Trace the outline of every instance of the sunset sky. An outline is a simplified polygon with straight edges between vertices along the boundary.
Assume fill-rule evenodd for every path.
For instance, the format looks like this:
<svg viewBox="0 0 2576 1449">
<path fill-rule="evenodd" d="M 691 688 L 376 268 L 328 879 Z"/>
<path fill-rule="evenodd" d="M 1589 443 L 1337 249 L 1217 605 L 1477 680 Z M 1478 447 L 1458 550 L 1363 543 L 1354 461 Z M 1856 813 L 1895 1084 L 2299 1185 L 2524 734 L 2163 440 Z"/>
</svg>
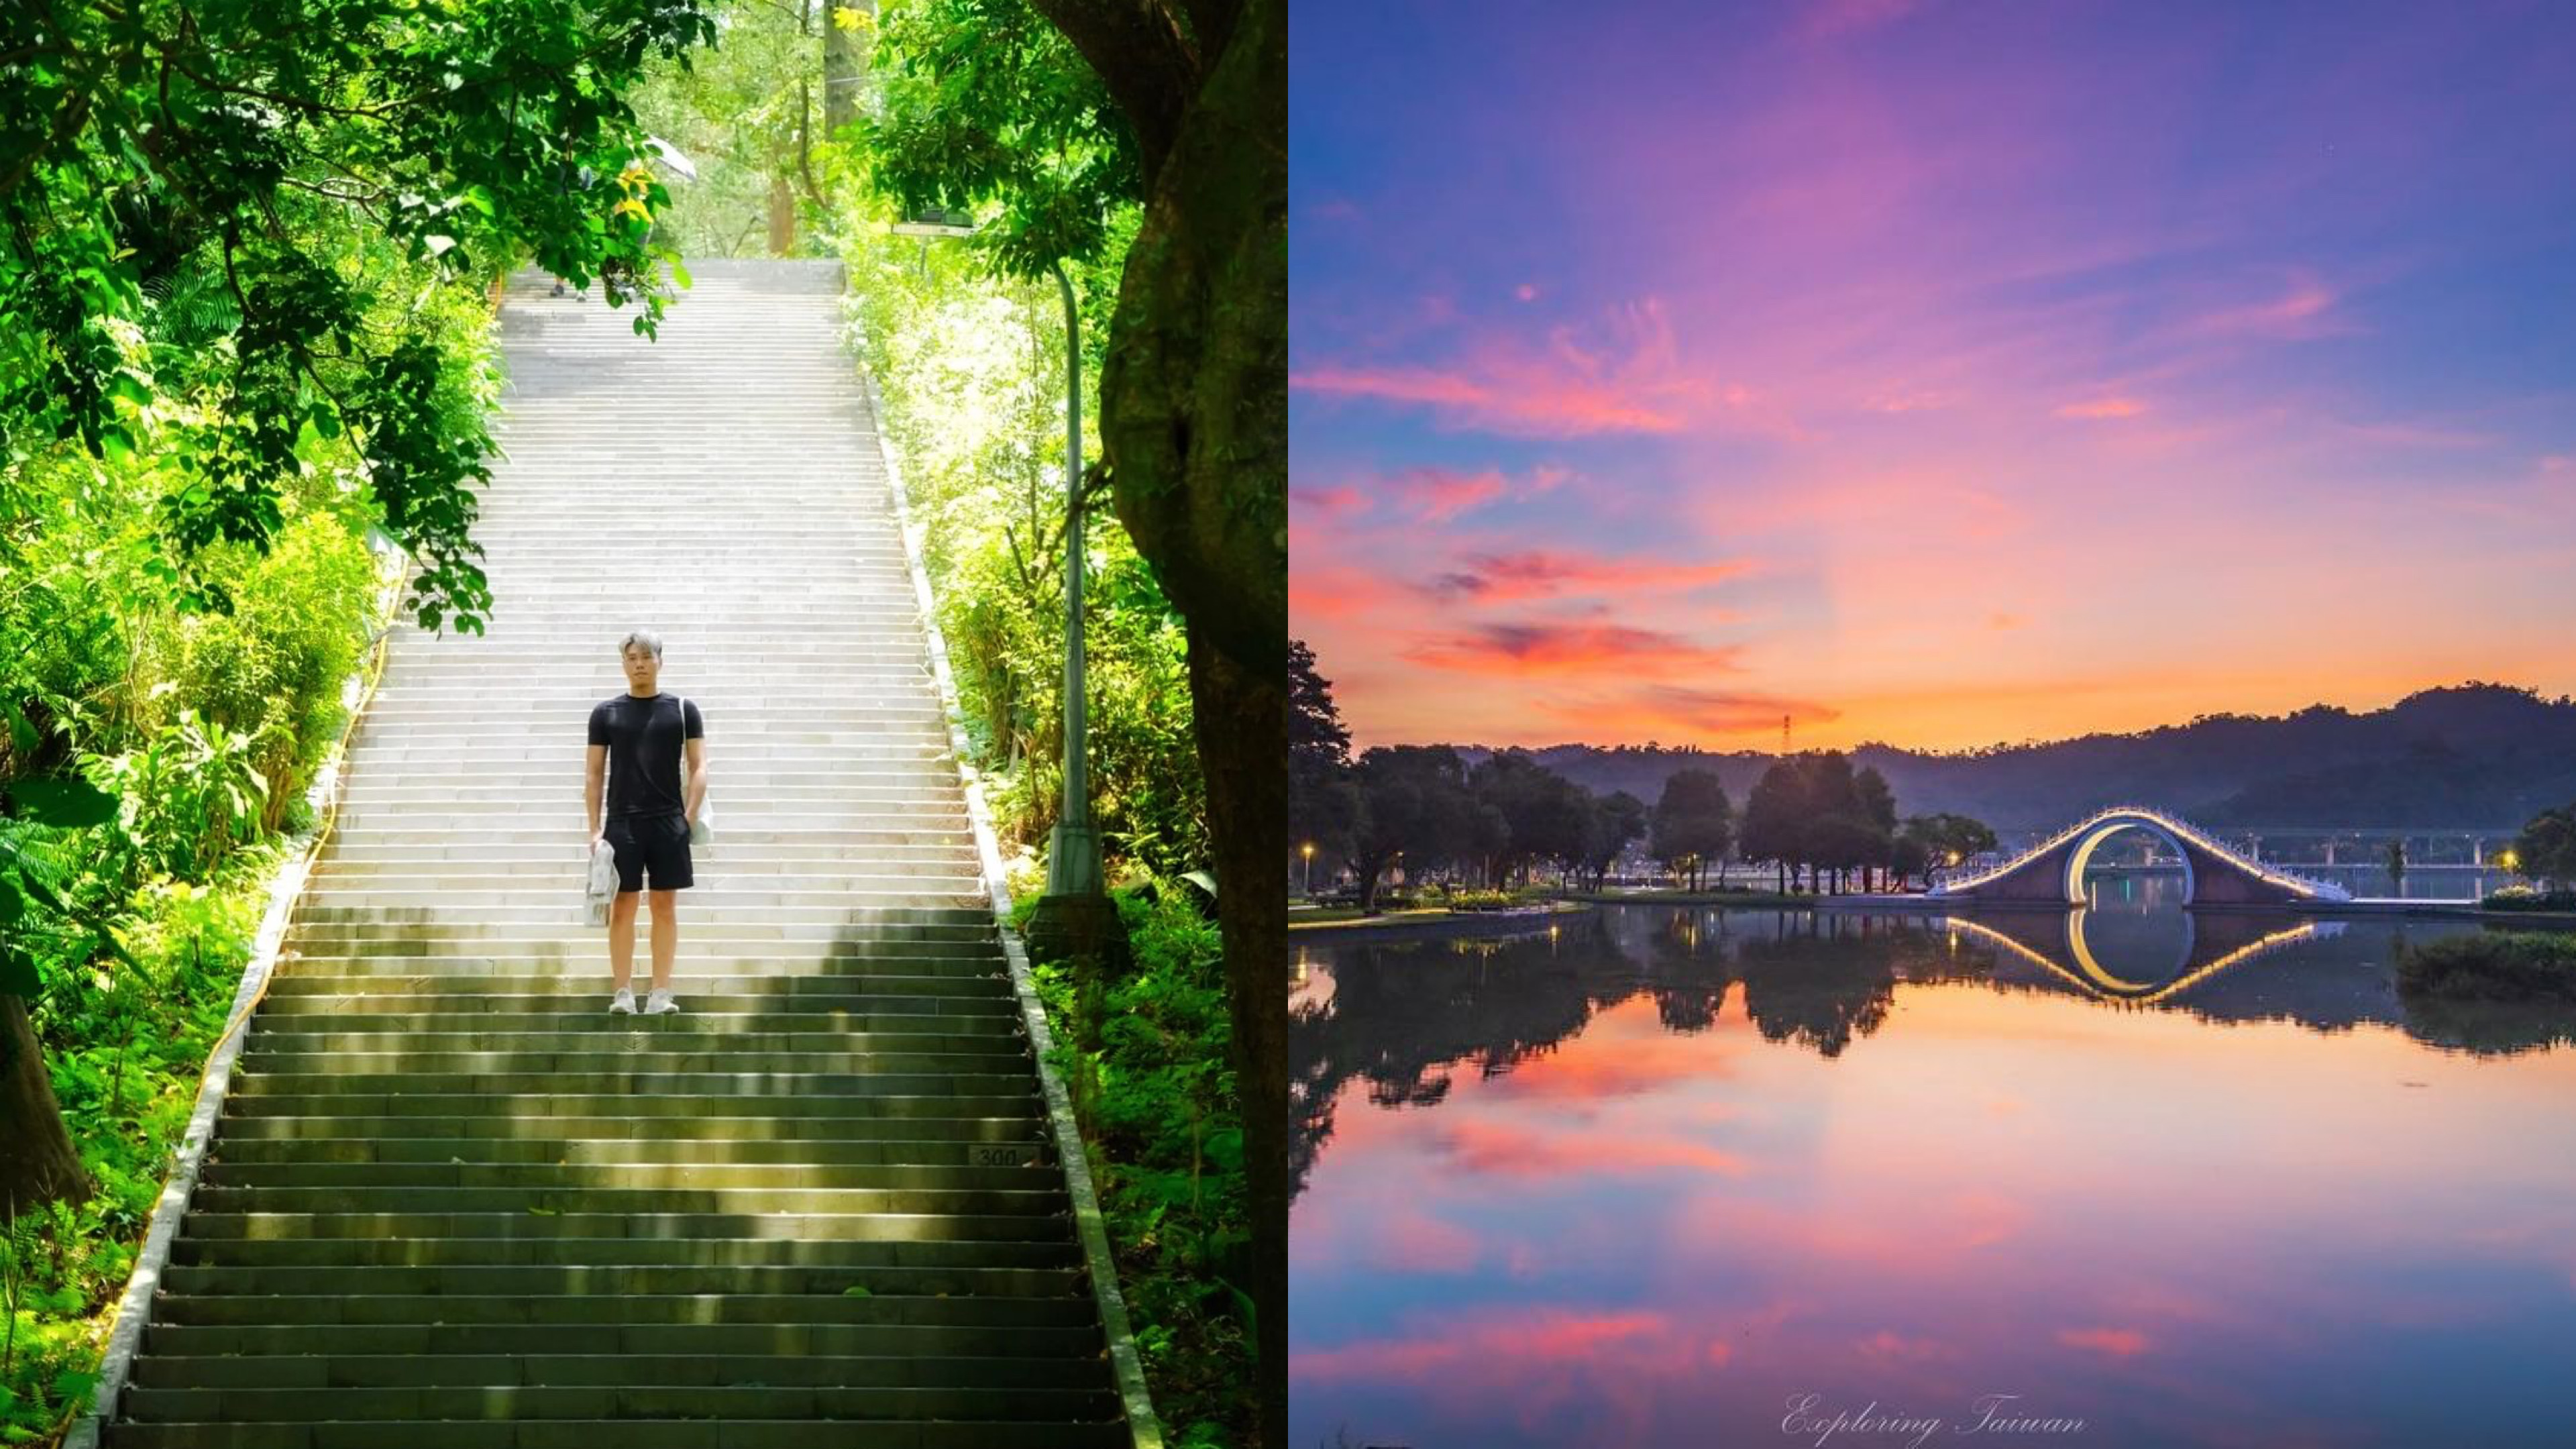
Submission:
<svg viewBox="0 0 2576 1449">
<path fill-rule="evenodd" d="M 1874 740 L 1946 749 L 2330 702 L 2362 709 L 2470 677 L 2576 692 L 2576 9 L 2563 4 L 1632 3 L 1603 6 L 1302 0 L 1292 45 L 1292 611 L 1359 742 L 1775 744 L 1786 713 L 1802 747 Z"/>
</svg>

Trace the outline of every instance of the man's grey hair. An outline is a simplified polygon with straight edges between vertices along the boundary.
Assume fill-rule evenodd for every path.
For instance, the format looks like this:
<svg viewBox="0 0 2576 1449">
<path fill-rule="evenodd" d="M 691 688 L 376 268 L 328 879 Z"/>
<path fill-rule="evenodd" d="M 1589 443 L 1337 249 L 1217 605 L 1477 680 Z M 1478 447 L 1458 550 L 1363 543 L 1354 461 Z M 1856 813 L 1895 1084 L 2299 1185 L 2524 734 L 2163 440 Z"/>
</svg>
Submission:
<svg viewBox="0 0 2576 1449">
<path fill-rule="evenodd" d="M 664 649 L 662 637 L 656 632 L 648 629 L 635 629 L 628 632 L 619 643 L 618 653 L 621 660 L 628 649 L 641 645 L 658 661 L 662 657 Z"/>
</svg>

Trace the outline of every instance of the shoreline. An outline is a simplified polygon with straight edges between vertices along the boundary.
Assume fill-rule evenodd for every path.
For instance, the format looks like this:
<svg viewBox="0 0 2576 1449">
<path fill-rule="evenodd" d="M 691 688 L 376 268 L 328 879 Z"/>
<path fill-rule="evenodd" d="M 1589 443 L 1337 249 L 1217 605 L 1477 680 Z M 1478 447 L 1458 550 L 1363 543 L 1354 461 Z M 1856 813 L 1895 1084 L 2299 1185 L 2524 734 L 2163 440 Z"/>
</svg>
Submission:
<svg viewBox="0 0 2576 1449">
<path fill-rule="evenodd" d="M 1314 935 L 1364 935 L 1381 938 L 1394 937 L 1430 938 L 1543 931 L 1569 917 L 1590 912 L 1590 904 L 1555 902 L 1546 909 L 1455 912 L 1445 910 L 1397 912 L 1376 917 L 1299 923 L 1292 918 L 1288 927 L 1292 938 Z"/>
<path fill-rule="evenodd" d="M 2272 904 L 2237 903 L 2181 907 L 2186 910 L 2349 918 L 2434 918 L 2529 923 L 2545 927 L 2576 927 L 2576 912 L 2488 909 L 2475 900 L 2412 900 L 2381 898 L 2336 902 L 2307 902 Z M 2020 912 L 2055 913 L 2079 908 L 2073 903 L 1945 902 L 1925 895 L 1876 895 L 1821 896 L 1812 903 L 1820 908 L 1858 912 L 1933 915 Z"/>
</svg>

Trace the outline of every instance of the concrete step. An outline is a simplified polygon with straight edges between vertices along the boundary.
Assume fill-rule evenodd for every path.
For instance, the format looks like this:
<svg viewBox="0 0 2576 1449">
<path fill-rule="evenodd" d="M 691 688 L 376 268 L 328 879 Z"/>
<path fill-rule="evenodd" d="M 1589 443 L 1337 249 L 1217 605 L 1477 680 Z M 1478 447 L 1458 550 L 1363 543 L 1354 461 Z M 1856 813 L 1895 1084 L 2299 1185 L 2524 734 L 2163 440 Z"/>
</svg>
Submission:
<svg viewBox="0 0 2576 1449">
<path fill-rule="evenodd" d="M 797 1078 L 770 1084 L 775 1090 L 709 1093 L 709 1101 L 674 1097 L 690 1085 L 648 1080 L 641 1081 L 550 1083 L 538 1088 L 494 1088 L 486 1092 L 408 1092 L 400 1086 L 378 1095 L 316 1082 L 313 1093 L 265 1091 L 227 1100 L 227 1114 L 236 1117 L 271 1115 L 299 1117 L 489 1119 L 520 1124 L 532 1135 L 561 1129 L 550 1119 L 630 1117 L 648 1119 L 684 1118 L 701 1112 L 741 1122 L 750 1119 L 830 1119 L 841 1123 L 887 1119 L 978 1118 L 1042 1111 L 1033 1081 L 1025 1092 L 1012 1083 L 996 1084 L 989 1095 L 965 1094 L 903 1078 L 877 1079 L 863 1085 L 877 1090 L 816 1093 Z"/>
<path fill-rule="evenodd" d="M 1076 1326 L 1097 1321 L 1090 1295 L 1006 1298 L 875 1295 L 864 1296 L 730 1293 L 595 1296 L 398 1294 L 358 1299 L 336 1295 L 183 1295 L 165 1292 L 157 1298 L 155 1321 L 175 1325 L 490 1325 L 805 1324 L 900 1324 L 908 1326 Z"/>
<path fill-rule="evenodd" d="M 352 1388 L 453 1385 L 709 1385 L 829 1387 L 915 1386 L 919 1387 L 1080 1388 L 1106 1385 L 1105 1368 L 1070 1359 L 979 1357 L 938 1358 L 924 1362 L 896 1356 L 858 1356 L 783 1360 L 763 1355 L 663 1356 L 565 1353 L 520 1355 L 225 1357 L 169 1360 L 154 1378 L 152 1387 Z"/>
<path fill-rule="evenodd" d="M 756 1231 L 796 1241 L 1074 1242 L 1070 1217 L 1017 1213 L 982 1215 L 958 1212 L 814 1211 L 748 1216 L 741 1210 L 706 1212 L 533 1212 L 524 1211 L 441 1212 L 429 1210 L 365 1212 L 237 1211 L 211 1208 L 191 1214 L 189 1231 L 199 1239 L 277 1241 L 417 1239 L 426 1240 L 653 1238 L 677 1241 L 734 1238 Z"/>
<path fill-rule="evenodd" d="M 825 1266 L 724 1264 L 671 1266 L 629 1265 L 433 1267 L 286 1267 L 218 1268 L 172 1265 L 162 1280 L 165 1291 L 182 1296 L 448 1296 L 709 1295 L 743 1293 L 780 1296 L 841 1293 L 856 1285 L 873 1295 L 979 1297 L 1075 1297 L 1089 1294 L 1079 1266 L 1045 1269 L 969 1266 L 852 1268 Z"/>
<path fill-rule="evenodd" d="M 755 847 L 802 850 L 856 849 L 873 845 L 957 841 L 960 831 L 971 845 L 971 826 L 961 803 L 955 811 L 915 812 L 877 820 L 807 824 L 736 824 L 719 809 L 723 848 L 749 850 Z M 332 837 L 335 850 L 359 846 L 383 848 L 414 845 L 445 849 L 459 843 L 451 839 L 461 827 L 432 829 L 356 814 L 342 817 Z M 568 840 L 577 860 L 587 847 L 588 830 L 577 812 L 569 824 L 529 822 L 483 828 L 474 839 L 495 847 L 549 847 L 562 850 Z"/>
<path fill-rule="evenodd" d="M 238 1140 L 227 1144 L 217 1160 L 236 1169 L 251 1167 L 308 1169 L 365 1165 L 377 1167 L 503 1165 L 632 1167 L 684 1165 L 830 1167 L 865 1166 L 1018 1166 L 1032 1145 L 1021 1133 L 1003 1138 L 861 1138 L 801 1141 L 748 1138 L 668 1139 L 645 1137 L 481 1139 L 471 1142 L 436 1137 Z"/>
<path fill-rule="evenodd" d="M 504 975 L 491 963 L 462 959 L 427 962 L 407 973 L 349 971 L 348 966 L 364 958 L 313 958 L 290 962 L 290 973 L 272 977 L 261 1011 L 285 1017 L 373 1014 L 440 1016 L 524 1015 L 569 1020 L 604 1007 L 607 968 L 604 951 L 598 958 L 541 972 L 521 961 Z M 787 1015 L 857 1020 L 879 1013 L 984 1015 L 1016 1010 L 1012 987 L 998 962 L 988 973 L 919 974 L 892 967 L 856 972 L 845 962 L 693 961 L 671 977 L 696 1014 L 714 1021 L 735 1018 L 772 1020 Z M 674 1024 L 656 1019 L 620 1029 L 661 1030 Z"/>
<path fill-rule="evenodd" d="M 559 1021 L 536 1029 L 510 1030 L 486 1025 L 479 1019 L 425 1019 L 428 1025 L 415 1029 L 289 1031 L 274 1023 L 245 1037 L 246 1052 L 267 1057 L 358 1057 L 410 1052 L 463 1052 L 555 1055 L 620 1050 L 691 1057 L 731 1055 L 740 1060 L 774 1060 L 777 1055 L 829 1051 L 864 1055 L 983 1054 L 1024 1050 L 1015 1038 L 995 1034 L 989 1022 L 949 1023 L 949 1029 L 875 1032 L 712 1030 L 693 1013 L 686 1022 L 652 1019 L 649 1028 L 638 1028 L 622 1017 L 580 1028 Z M 940 1017 L 914 1017 L 912 1021 L 936 1024 Z"/>
<path fill-rule="evenodd" d="M 747 1419 L 590 1419 L 380 1422 L 132 1422 L 113 1427 L 101 1441 L 111 1449 L 587 1449 L 604 1444 L 627 1449 L 930 1449 L 1118 1449 L 1130 1442 L 1123 1423 L 1082 1424 L 997 1420 L 913 1421 L 861 1419 L 752 1420 Z"/>
<path fill-rule="evenodd" d="M 828 1267 L 857 1272 L 878 1268 L 1015 1267 L 1045 1269 L 1080 1268 L 1082 1256 L 1072 1241 L 811 1241 L 776 1238 L 615 1238 L 421 1239 L 205 1240 L 182 1237 L 174 1244 L 172 1263 L 215 1267 L 530 1266 L 549 1267 L 740 1265 Z"/>
<path fill-rule="evenodd" d="M 665 1142 L 676 1144 L 803 1147 L 834 1143 L 921 1142 L 1025 1147 L 1040 1142 L 1045 1126 L 1035 1097 L 1014 1100 L 1006 1110 L 976 1114 L 913 1113 L 868 1115 L 811 1113 L 792 1118 L 708 1111 L 695 1118 L 659 1110 L 645 1114 L 618 1103 L 613 1115 L 582 1116 L 575 1113 L 521 1117 L 458 1114 L 452 1104 L 438 1112 L 412 1112 L 398 1117 L 344 1112 L 291 1114 L 263 1102 L 256 1111 L 231 1114 L 225 1129 L 231 1141 L 314 1143 L 369 1138 L 409 1142 L 454 1141 L 458 1157 L 508 1150 L 512 1144 L 588 1140 L 625 1144 Z"/>
</svg>

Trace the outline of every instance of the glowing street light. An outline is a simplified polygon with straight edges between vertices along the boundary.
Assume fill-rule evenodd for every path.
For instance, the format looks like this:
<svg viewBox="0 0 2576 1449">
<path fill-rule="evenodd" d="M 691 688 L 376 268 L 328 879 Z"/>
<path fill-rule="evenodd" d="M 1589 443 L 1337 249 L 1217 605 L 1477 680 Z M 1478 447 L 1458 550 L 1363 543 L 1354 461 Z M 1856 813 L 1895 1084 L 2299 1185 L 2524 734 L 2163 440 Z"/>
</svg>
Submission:
<svg viewBox="0 0 2576 1449">
<path fill-rule="evenodd" d="M 1312 841 L 1302 844 L 1301 850 L 1304 866 L 1304 894 L 1311 898 L 1311 868 L 1316 849 L 1315 845 Z"/>
</svg>

